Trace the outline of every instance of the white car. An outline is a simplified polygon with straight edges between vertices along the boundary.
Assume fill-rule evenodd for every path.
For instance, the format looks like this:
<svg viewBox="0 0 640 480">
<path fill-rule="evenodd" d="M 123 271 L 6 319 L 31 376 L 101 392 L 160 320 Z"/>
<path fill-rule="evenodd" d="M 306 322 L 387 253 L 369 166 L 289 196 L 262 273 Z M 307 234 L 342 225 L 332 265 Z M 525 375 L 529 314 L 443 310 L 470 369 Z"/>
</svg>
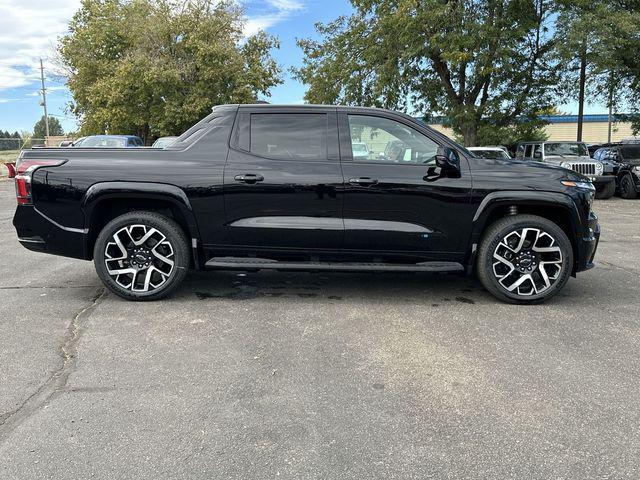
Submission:
<svg viewBox="0 0 640 480">
<path fill-rule="evenodd" d="M 481 147 L 469 147 L 466 149 L 473 153 L 474 157 L 489 159 L 511 159 L 511 158 L 504 147 L 492 146 L 485 146 Z"/>
</svg>

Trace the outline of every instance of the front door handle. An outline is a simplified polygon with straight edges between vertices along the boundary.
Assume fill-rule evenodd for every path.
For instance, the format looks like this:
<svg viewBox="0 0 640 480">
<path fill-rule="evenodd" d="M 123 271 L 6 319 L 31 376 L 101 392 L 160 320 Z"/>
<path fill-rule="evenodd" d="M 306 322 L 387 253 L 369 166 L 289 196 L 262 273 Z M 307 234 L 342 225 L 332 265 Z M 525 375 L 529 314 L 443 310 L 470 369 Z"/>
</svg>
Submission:
<svg viewBox="0 0 640 480">
<path fill-rule="evenodd" d="M 236 175 L 234 178 L 235 181 L 242 182 L 250 184 L 252 184 L 263 181 L 264 179 L 265 178 L 261 175 L 253 174 L 239 174 L 241 175 Z"/>
<path fill-rule="evenodd" d="M 371 185 L 378 183 L 378 180 L 369 178 L 370 177 L 360 177 L 358 178 L 353 178 L 349 179 L 349 183 L 351 184 L 364 186 Z"/>
</svg>

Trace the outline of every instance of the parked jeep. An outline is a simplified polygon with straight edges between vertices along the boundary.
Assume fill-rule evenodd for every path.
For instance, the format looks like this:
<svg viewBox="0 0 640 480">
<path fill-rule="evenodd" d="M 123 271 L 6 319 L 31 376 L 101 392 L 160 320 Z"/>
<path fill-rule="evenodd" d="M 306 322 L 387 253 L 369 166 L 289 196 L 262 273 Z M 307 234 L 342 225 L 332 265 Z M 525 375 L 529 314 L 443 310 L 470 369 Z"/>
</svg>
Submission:
<svg viewBox="0 0 640 480">
<path fill-rule="evenodd" d="M 594 186 L 580 173 L 540 163 L 478 158 L 445 136 L 406 115 L 381 109 L 326 106 L 222 105 L 164 149 L 83 148 L 26 150 L 21 152 L 16 179 L 17 207 L 13 222 L 22 245 L 32 250 L 94 261 L 97 273 L 109 289 L 125 299 L 148 300 L 161 298 L 176 288 L 189 269 L 306 270 L 476 273 L 487 290 L 501 300 L 514 303 L 542 302 L 557 293 L 573 274 L 591 268 L 601 230 L 592 209 Z M 354 155 L 353 144 L 366 143 L 371 153 L 366 156 Z"/>
<path fill-rule="evenodd" d="M 590 157 L 586 144 L 582 142 L 564 141 L 539 141 L 535 142 L 522 142 L 517 145 L 516 159 L 529 160 L 553 164 L 575 171 L 588 177 L 596 189 L 596 198 L 607 199 L 615 194 L 616 189 L 614 168 Z"/>
<path fill-rule="evenodd" d="M 616 165 L 615 171 L 617 180 L 618 190 L 622 198 L 629 199 L 636 198 L 640 190 L 640 144 L 626 143 L 611 144 L 594 152 L 594 158 L 604 162 L 609 161 Z"/>
</svg>

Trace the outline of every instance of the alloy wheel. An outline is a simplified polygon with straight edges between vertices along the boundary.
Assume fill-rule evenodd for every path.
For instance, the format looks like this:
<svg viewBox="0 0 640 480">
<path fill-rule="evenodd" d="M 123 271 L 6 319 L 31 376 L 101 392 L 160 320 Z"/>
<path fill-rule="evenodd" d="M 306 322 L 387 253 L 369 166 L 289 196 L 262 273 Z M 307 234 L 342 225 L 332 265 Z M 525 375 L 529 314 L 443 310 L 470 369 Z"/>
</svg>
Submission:
<svg viewBox="0 0 640 480">
<path fill-rule="evenodd" d="M 513 231 L 504 236 L 494 251 L 492 267 L 495 277 L 503 288 L 508 291 L 523 296 L 530 296 L 540 294 L 549 289 L 559 278 L 563 268 L 563 253 L 555 238 L 540 228 L 522 228 Z"/>
<path fill-rule="evenodd" d="M 163 286 L 171 276 L 174 270 L 174 249 L 171 243 L 163 233 L 156 228 L 141 224 L 133 224 L 121 228 L 114 233 L 105 248 L 104 257 L 106 268 L 109 275 L 123 289 L 135 292 L 150 292 Z"/>
</svg>

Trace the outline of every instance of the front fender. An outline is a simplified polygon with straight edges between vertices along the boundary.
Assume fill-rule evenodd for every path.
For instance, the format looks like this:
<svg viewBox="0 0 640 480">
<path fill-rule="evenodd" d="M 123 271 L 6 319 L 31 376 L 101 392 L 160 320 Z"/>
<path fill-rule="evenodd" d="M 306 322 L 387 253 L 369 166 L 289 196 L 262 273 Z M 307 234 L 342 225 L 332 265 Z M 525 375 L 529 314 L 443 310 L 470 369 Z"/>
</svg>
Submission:
<svg viewBox="0 0 640 480">
<path fill-rule="evenodd" d="M 480 241 L 483 233 L 487 227 L 493 213 L 498 209 L 512 206 L 556 209 L 561 208 L 566 214 L 570 222 L 571 230 L 570 240 L 573 242 L 582 235 L 581 231 L 585 229 L 579 207 L 571 196 L 560 192 L 536 191 L 494 191 L 485 196 L 480 203 L 473 217 L 472 233 L 468 250 L 471 254 L 470 262 L 472 263 L 476 248 Z"/>
</svg>

